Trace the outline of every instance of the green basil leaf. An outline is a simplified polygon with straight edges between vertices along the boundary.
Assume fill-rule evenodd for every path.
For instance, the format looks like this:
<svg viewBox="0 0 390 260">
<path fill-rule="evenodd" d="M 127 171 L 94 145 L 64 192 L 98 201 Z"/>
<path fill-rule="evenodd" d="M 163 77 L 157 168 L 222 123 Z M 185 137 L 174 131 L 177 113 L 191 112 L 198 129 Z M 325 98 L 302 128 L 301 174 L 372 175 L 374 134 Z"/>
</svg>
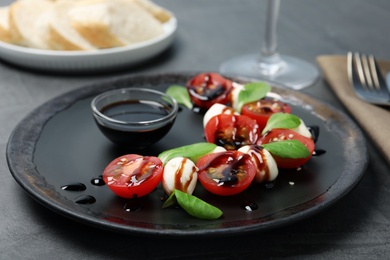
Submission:
<svg viewBox="0 0 390 260">
<path fill-rule="evenodd" d="M 266 95 L 271 89 L 270 85 L 264 82 L 252 82 L 244 85 L 243 89 L 239 92 L 238 97 L 237 103 L 235 106 L 235 110 L 239 112 L 241 112 L 242 107 L 246 104 L 255 101 L 259 100 L 265 97 Z"/>
<path fill-rule="evenodd" d="M 163 163 L 164 166 L 169 160 L 174 158 L 177 157 L 183 157 L 188 158 L 195 163 L 197 162 L 199 158 L 211 152 L 215 149 L 217 145 L 215 144 L 205 142 L 202 142 L 193 144 L 183 146 L 165 151 L 159 154 L 158 156 Z"/>
<path fill-rule="evenodd" d="M 202 219 L 217 219 L 222 216 L 223 212 L 221 210 L 214 206 L 194 196 L 178 190 L 174 190 L 173 194 L 174 193 L 177 201 L 180 206 L 190 215 L 197 218 Z"/>
<path fill-rule="evenodd" d="M 275 128 L 292 129 L 298 127 L 301 123 L 301 122 L 300 118 L 292 114 L 284 113 L 275 113 L 269 118 L 265 127 L 262 132 L 262 134 L 263 134 L 270 130 Z"/>
<path fill-rule="evenodd" d="M 290 158 L 295 159 L 302 158 L 306 158 L 310 156 L 310 152 L 304 144 L 297 140 L 282 140 L 284 141 L 273 142 L 261 145 L 273 155 L 284 158 Z"/>
<path fill-rule="evenodd" d="M 177 204 L 176 195 L 175 197 L 175 192 L 173 191 L 168 198 L 164 203 L 162 207 L 162 208 L 166 208 L 171 207 Z"/>
<path fill-rule="evenodd" d="M 189 95 L 189 94 L 186 87 L 181 86 L 177 85 L 172 85 L 166 90 L 166 94 L 170 96 L 176 100 L 178 104 L 180 104 L 190 109 L 194 108 Z"/>
</svg>

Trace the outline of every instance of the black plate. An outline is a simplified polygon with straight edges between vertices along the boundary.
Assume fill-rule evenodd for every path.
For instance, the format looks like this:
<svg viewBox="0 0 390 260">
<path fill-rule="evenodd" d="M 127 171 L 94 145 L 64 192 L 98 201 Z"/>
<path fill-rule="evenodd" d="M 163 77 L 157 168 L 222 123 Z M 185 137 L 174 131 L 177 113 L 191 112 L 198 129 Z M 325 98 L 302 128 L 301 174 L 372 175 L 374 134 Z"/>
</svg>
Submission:
<svg viewBox="0 0 390 260">
<path fill-rule="evenodd" d="M 265 185 L 255 184 L 241 194 L 230 197 L 221 197 L 210 194 L 199 185 L 193 194 L 220 208 L 225 213 L 221 219 L 210 221 L 195 219 L 180 209 L 162 209 L 163 192 L 161 187 L 145 197 L 135 201 L 122 199 L 110 192 L 107 186 L 98 186 L 91 183 L 92 179 L 99 177 L 107 164 L 113 159 L 123 154 L 135 152 L 146 155 L 156 155 L 167 149 L 203 141 L 202 116 L 184 108 L 180 111 L 174 127 L 166 137 L 146 151 L 122 150 L 110 143 L 99 131 L 94 122 L 90 109 L 90 102 L 95 95 L 114 88 L 127 87 L 146 87 L 164 91 L 169 85 L 184 85 L 192 74 L 164 74 L 127 77 L 79 89 L 54 99 L 37 108 L 18 125 L 11 135 L 7 148 L 7 158 L 10 170 L 17 182 L 36 200 L 56 212 L 77 221 L 94 226 L 111 230 L 133 234 L 154 235 L 159 234 L 176 236 L 185 235 L 216 235 L 231 234 L 268 229 L 291 223 L 312 215 L 332 204 L 352 189 L 362 177 L 367 163 L 367 154 L 365 141 L 360 130 L 348 117 L 329 106 L 300 93 L 280 88 L 274 87 L 273 91 L 280 94 L 293 107 L 293 113 L 301 117 L 308 126 L 319 126 L 320 133 L 316 148 L 326 150 L 325 154 L 313 158 L 299 171 L 285 171 L 280 173 L 272 189 Z M 87 187 L 84 191 L 61 190 L 62 186 L 80 182 Z M 92 196 L 96 201 L 90 204 L 75 203 L 81 197 Z M 257 204 L 259 209 L 252 211 L 245 211 L 242 206 L 250 202 Z"/>
</svg>

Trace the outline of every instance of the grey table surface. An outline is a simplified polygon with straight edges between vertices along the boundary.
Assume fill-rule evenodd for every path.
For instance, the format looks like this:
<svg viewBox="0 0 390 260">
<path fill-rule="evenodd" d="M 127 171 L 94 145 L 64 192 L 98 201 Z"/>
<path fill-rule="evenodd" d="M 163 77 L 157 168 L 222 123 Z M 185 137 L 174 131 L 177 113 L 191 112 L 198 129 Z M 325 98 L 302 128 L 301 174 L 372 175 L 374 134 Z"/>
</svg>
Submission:
<svg viewBox="0 0 390 260">
<path fill-rule="evenodd" d="M 184 0 L 178 1 L 158 0 L 160 4 L 173 11 L 178 18 L 179 28 L 174 43 L 168 50 L 146 64 L 133 68 L 107 73 L 79 75 L 62 75 L 27 70 L 0 62 L 0 167 L 1 184 L 0 193 L 0 259 L 172 259 L 252 259 L 282 258 L 299 259 L 388 259 L 390 255 L 390 167 L 372 145 L 368 143 L 370 162 L 362 180 L 350 193 L 328 209 L 300 222 L 278 229 L 230 237 L 187 239 L 133 236 L 114 233 L 83 225 L 56 214 L 33 200 L 14 180 L 7 166 L 5 152 L 9 136 L 14 128 L 30 111 L 52 98 L 90 83 L 131 74 L 194 71 L 217 71 L 222 62 L 236 55 L 259 51 L 263 38 L 266 0 Z M 282 2 L 278 31 L 279 52 L 301 58 L 314 63 L 316 56 L 323 54 L 346 54 L 350 49 L 374 54 L 380 59 L 390 59 L 390 1 L 386 0 L 327 0 L 291 0 Z M 340 110 L 346 112 L 322 79 L 318 83 L 301 91 L 307 94 L 332 104 Z M 7 4 L 12 1 L 1 0 L 0 4 Z"/>
</svg>

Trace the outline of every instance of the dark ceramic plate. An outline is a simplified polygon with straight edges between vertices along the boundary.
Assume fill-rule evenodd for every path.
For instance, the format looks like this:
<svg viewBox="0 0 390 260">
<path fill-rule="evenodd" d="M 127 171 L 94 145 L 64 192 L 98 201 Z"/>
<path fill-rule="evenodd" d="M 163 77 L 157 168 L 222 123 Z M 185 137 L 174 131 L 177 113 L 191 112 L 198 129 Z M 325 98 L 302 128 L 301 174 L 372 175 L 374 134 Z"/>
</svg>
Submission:
<svg viewBox="0 0 390 260">
<path fill-rule="evenodd" d="M 165 138 L 147 150 L 137 152 L 131 147 L 127 150 L 120 149 L 111 144 L 99 131 L 94 122 L 90 109 L 90 102 L 95 95 L 113 88 L 128 87 L 146 87 L 164 91 L 169 85 L 184 85 L 192 74 L 164 74 L 127 77 L 82 88 L 56 98 L 35 109 L 16 128 L 10 137 L 7 149 L 7 157 L 10 170 L 17 182 L 35 199 L 53 211 L 80 222 L 105 229 L 132 234 L 181 236 L 186 235 L 219 235 L 232 234 L 269 229 L 292 223 L 312 215 L 331 205 L 351 190 L 361 178 L 367 163 L 366 145 L 360 130 L 348 117 L 329 106 L 300 93 L 280 88 L 274 87 L 273 91 L 280 94 L 293 108 L 293 113 L 301 117 L 308 126 L 319 126 L 320 132 L 316 147 L 327 152 L 319 156 L 315 156 L 299 171 L 285 171 L 280 173 L 272 188 L 268 185 L 253 185 L 241 194 L 230 197 L 219 197 L 206 192 L 199 184 L 193 194 L 220 208 L 224 214 L 222 218 L 211 221 L 199 220 L 188 215 L 180 209 L 162 209 L 163 192 L 161 187 L 145 197 L 137 200 L 126 200 L 113 195 L 105 185 L 101 186 L 94 183 L 108 163 L 114 158 L 127 153 L 135 152 L 146 155 L 157 155 L 164 150 L 197 142 L 204 141 L 202 126 L 202 116 L 184 108 L 179 113 L 175 125 Z M 76 183 L 84 184 L 86 189 L 82 191 L 63 190 L 62 186 Z M 251 203 L 257 204 L 258 210 L 246 211 L 243 206 Z"/>
</svg>

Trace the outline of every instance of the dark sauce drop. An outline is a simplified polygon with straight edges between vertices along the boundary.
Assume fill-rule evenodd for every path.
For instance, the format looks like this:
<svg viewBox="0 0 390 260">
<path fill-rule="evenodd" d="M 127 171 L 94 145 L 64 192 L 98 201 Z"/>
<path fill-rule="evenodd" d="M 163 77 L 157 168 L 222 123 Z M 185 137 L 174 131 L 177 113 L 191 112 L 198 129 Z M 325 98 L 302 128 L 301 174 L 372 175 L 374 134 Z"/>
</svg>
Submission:
<svg viewBox="0 0 390 260">
<path fill-rule="evenodd" d="M 258 205 L 255 203 L 250 201 L 246 201 L 240 205 L 240 208 L 247 211 L 253 211 L 258 209 Z"/>
<path fill-rule="evenodd" d="M 269 182 L 268 182 L 264 184 L 265 188 L 267 189 L 271 189 L 275 186 L 275 182 L 273 181 Z"/>
<path fill-rule="evenodd" d="M 326 153 L 326 150 L 320 149 L 316 149 L 315 151 L 314 149 L 312 156 L 320 156 Z"/>
<path fill-rule="evenodd" d="M 134 212 L 142 210 L 144 208 L 142 204 L 141 204 L 137 201 L 131 201 L 127 203 L 123 207 L 126 212 Z"/>
<path fill-rule="evenodd" d="M 105 183 L 101 175 L 100 176 L 95 178 L 91 179 L 91 181 L 90 181 L 92 185 L 99 186 L 104 186 L 105 184 Z"/>
<path fill-rule="evenodd" d="M 116 120 L 130 122 L 137 122 L 155 120 L 167 116 L 173 108 L 161 104 L 156 102 L 137 100 L 117 102 L 104 107 L 99 111 L 103 114 Z M 146 146 L 157 141 L 168 132 L 173 124 L 174 120 L 164 126 L 155 129 L 139 131 L 130 131 L 132 132 L 108 128 L 99 124 L 98 125 L 102 132 L 111 140 L 115 143 L 120 145 L 137 144 L 138 147 Z"/>
<path fill-rule="evenodd" d="M 80 196 L 75 199 L 75 203 L 80 204 L 92 204 L 96 202 L 96 200 L 93 196 L 87 195 L 84 195 Z"/>
<path fill-rule="evenodd" d="M 200 108 L 194 105 L 194 108 L 193 106 L 192 111 L 195 113 L 203 114 L 206 112 L 204 111 Z"/>
<path fill-rule="evenodd" d="M 310 131 L 314 142 L 316 143 L 318 139 L 320 133 L 320 129 L 319 126 L 307 126 L 308 130 Z"/>
<path fill-rule="evenodd" d="M 315 126 L 309 126 L 307 127 L 308 129 L 311 133 L 314 143 L 316 143 L 318 139 L 320 133 L 320 129 L 319 126 L 313 125 Z M 326 150 L 321 149 L 317 149 L 313 151 L 312 156 L 318 156 L 322 155 L 326 153 Z"/>
<path fill-rule="evenodd" d="M 82 183 L 72 183 L 74 184 L 63 185 L 61 188 L 62 190 L 71 191 L 82 191 L 86 190 L 86 186 Z"/>
</svg>

